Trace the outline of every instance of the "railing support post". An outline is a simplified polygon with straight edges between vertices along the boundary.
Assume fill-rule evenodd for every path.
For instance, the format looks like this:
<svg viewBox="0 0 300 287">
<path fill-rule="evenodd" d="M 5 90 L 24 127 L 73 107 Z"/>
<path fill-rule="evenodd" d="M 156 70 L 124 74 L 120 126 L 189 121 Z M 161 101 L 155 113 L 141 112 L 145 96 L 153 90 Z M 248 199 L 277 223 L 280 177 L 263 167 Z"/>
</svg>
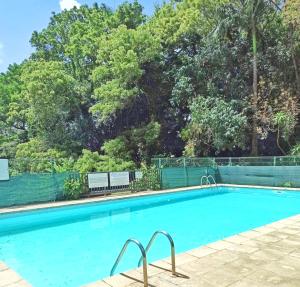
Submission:
<svg viewBox="0 0 300 287">
<path fill-rule="evenodd" d="M 145 250 L 143 246 L 138 240 L 134 239 L 128 239 L 125 243 L 115 262 L 115 263 L 112 268 L 110 274 L 112 277 L 115 271 L 115 270 L 123 256 L 129 244 L 132 243 L 136 244 L 139 248 L 141 252 L 142 256 L 141 257 L 141 261 L 143 261 L 143 271 L 144 287 L 148 287 L 148 281 L 147 262 L 147 258 Z"/>
<path fill-rule="evenodd" d="M 146 254 L 148 254 L 147 253 L 151 247 L 157 235 L 160 234 L 164 235 L 169 240 L 171 252 L 171 256 L 172 272 L 173 275 L 176 275 L 176 270 L 175 253 L 175 247 L 174 242 L 170 234 L 165 231 L 159 230 L 160 231 L 156 231 L 152 236 L 145 250 Z M 143 258 L 141 257 L 138 263 L 138 266 L 140 266 Z"/>
</svg>

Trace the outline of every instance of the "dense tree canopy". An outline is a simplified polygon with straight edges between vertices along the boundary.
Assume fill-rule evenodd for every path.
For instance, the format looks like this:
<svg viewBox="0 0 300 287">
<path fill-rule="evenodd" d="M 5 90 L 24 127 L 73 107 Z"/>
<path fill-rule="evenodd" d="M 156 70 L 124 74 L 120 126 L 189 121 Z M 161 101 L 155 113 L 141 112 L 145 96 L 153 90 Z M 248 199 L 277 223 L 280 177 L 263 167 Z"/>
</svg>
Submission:
<svg viewBox="0 0 300 287">
<path fill-rule="evenodd" d="M 83 6 L 52 15 L 48 26 L 40 32 L 33 32 L 31 42 L 36 51 L 20 65 L 11 65 L 5 73 L 0 74 L 0 156 L 11 158 L 45 158 L 60 159 L 67 170 L 72 166 L 81 171 L 132 169 L 156 155 L 174 156 L 263 155 L 297 154 L 300 150 L 297 144 L 299 124 L 300 80 L 300 0 L 281 1 L 267 0 L 184 0 L 178 1 L 172 0 L 157 8 L 153 16 L 144 16 L 142 6 L 136 1 L 132 3 L 125 2 L 114 11 L 104 5 Z"/>
</svg>

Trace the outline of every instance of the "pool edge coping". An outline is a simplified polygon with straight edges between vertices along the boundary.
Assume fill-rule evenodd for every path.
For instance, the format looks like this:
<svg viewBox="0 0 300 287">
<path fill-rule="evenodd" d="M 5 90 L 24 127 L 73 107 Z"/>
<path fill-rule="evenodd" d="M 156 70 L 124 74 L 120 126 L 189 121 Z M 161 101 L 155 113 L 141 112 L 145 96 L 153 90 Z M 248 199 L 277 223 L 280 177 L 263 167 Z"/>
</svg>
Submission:
<svg viewBox="0 0 300 287">
<path fill-rule="evenodd" d="M 8 266 L 7 265 L 7 264 L 2 261 L 0 261 L 0 286 L 10 287 L 11 286 L 26 287 L 30 287 L 31 285 L 24 279 L 14 270 Z M 3 275 L 4 273 L 4 277 Z"/>
<path fill-rule="evenodd" d="M 84 204 L 105 202 L 125 199 L 132 198 L 143 197 L 162 194 L 181 192 L 185 191 L 209 188 L 215 188 L 215 185 L 207 185 L 203 186 L 199 185 L 201 186 L 184 187 L 172 189 L 167 189 L 154 191 L 152 190 L 139 192 L 135 192 L 130 194 L 115 195 L 111 196 L 101 195 L 91 198 L 86 198 L 77 200 L 63 201 L 52 202 L 32 204 L 25 205 L 0 208 L 0 215 L 4 214 L 15 213 L 55 208 L 80 205 Z M 300 188 L 275 187 L 269 186 L 240 185 L 232 184 L 217 184 L 218 187 L 231 187 L 252 188 L 261 189 L 284 190 L 289 191 L 300 192 Z"/>
</svg>

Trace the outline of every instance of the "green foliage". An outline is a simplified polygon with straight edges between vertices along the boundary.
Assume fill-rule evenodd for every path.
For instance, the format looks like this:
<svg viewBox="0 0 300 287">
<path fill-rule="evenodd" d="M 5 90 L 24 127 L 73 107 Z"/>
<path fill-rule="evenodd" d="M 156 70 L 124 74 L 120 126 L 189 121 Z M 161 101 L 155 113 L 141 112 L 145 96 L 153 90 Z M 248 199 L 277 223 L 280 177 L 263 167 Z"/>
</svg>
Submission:
<svg viewBox="0 0 300 287">
<path fill-rule="evenodd" d="M 83 189 L 82 181 L 80 178 L 76 178 L 70 177 L 64 181 L 64 189 L 63 196 L 64 194 L 64 199 L 69 200 L 74 200 L 79 199 L 82 193 Z"/>
<path fill-rule="evenodd" d="M 291 155 L 300 156 L 300 144 L 296 144 L 291 150 Z"/>
<path fill-rule="evenodd" d="M 196 145 L 200 146 L 211 145 L 219 151 L 223 149 L 231 149 L 235 147 L 242 147 L 245 145 L 244 134 L 247 122 L 246 116 L 234 109 L 234 103 L 228 103 L 223 100 L 216 101 L 212 98 L 197 97 L 190 106 L 191 112 L 191 122 L 182 133 L 183 139 L 190 141 L 192 140 Z"/>
<path fill-rule="evenodd" d="M 92 172 L 111 171 L 117 171 L 134 170 L 135 166 L 134 162 L 130 161 L 126 161 L 122 159 L 118 158 L 112 158 L 106 155 L 101 155 L 100 156 L 98 152 L 92 152 L 88 150 L 83 150 L 83 154 L 77 161 L 75 165 L 75 170 L 77 170 L 81 173 L 84 174 L 88 172 Z"/>
<path fill-rule="evenodd" d="M 96 104 L 91 107 L 91 112 L 100 120 L 105 120 L 116 113 L 120 109 L 130 105 L 132 99 L 138 96 L 140 92 L 137 84 L 144 72 L 142 65 L 147 62 L 155 58 L 158 54 L 160 46 L 158 41 L 152 36 L 149 30 L 141 28 L 134 29 L 129 29 L 124 25 L 120 25 L 118 28 L 114 29 L 110 35 L 102 37 L 100 43 L 101 48 L 98 55 L 98 63 L 103 63 L 93 71 L 93 80 L 96 86 L 95 93 Z"/>
<path fill-rule="evenodd" d="M 289 181 L 289 182 L 282 183 L 284 184 L 282 186 L 287 188 L 291 188 L 295 186 L 295 184 L 294 183 Z"/>
<path fill-rule="evenodd" d="M 140 171 L 142 172 L 142 178 L 134 181 L 130 183 L 130 188 L 133 192 L 151 190 L 159 190 L 160 188 L 160 182 L 159 171 L 156 166 L 152 166 L 148 167 L 146 165 L 142 165 L 142 167 Z"/>
<path fill-rule="evenodd" d="M 130 142 L 124 136 L 120 136 L 120 137 L 107 141 L 104 143 L 102 149 L 107 156 L 111 158 L 115 158 L 117 157 L 126 160 L 130 160 L 131 156 L 131 151 L 129 150 Z"/>
<path fill-rule="evenodd" d="M 119 6 L 116 10 L 114 17 L 115 21 L 118 23 L 126 25 L 128 29 L 135 29 L 146 21 L 146 17 L 143 13 L 143 7 L 139 4 L 137 0 L 135 0 L 133 3 L 125 2 Z"/>
<path fill-rule="evenodd" d="M 297 123 L 295 118 L 291 113 L 287 112 L 279 111 L 281 112 L 276 113 L 274 117 L 274 123 L 277 127 L 280 134 L 282 138 L 288 141 L 290 136 L 292 135 L 296 124 Z"/>
<path fill-rule="evenodd" d="M 39 32 L 33 32 L 31 43 L 35 50 L 29 58 L 19 65 L 11 65 L 5 73 L 0 74 L 0 156 L 11 158 L 30 158 L 40 164 L 22 163 L 17 171 L 51 171 L 61 172 L 76 169 L 83 172 L 133 169 L 157 154 L 181 156 L 211 155 L 220 154 L 225 155 L 238 153 L 248 156 L 251 144 L 259 139 L 260 149 L 264 154 L 281 154 L 289 150 L 296 136 L 294 127 L 299 116 L 300 58 L 300 35 L 298 14 L 299 0 L 289 0 L 278 7 L 274 1 L 185 0 L 181 1 L 171 0 L 157 8 L 153 16 L 146 17 L 141 6 L 137 1 L 125 2 L 114 10 L 104 5 L 83 6 L 53 14 L 47 27 Z M 254 85 L 254 69 L 259 82 Z M 277 147 L 271 144 L 277 135 Z M 253 86 L 257 86 L 255 96 Z M 253 68 L 254 61 L 258 67 Z"/>
<path fill-rule="evenodd" d="M 28 112 L 28 121 L 30 125 L 35 128 L 32 131 L 33 134 L 38 133 L 49 145 L 54 146 L 64 145 L 68 143 L 68 127 L 66 124 L 71 112 L 76 109 L 78 103 L 78 99 L 73 88 L 75 83 L 73 78 L 67 74 L 62 63 L 55 61 L 46 62 L 44 61 L 34 61 L 26 63 L 22 75 L 22 79 L 25 84 L 24 85 L 23 95 L 30 105 Z"/>
<path fill-rule="evenodd" d="M 66 157 L 66 153 L 64 152 L 53 149 L 47 149 L 40 140 L 36 139 L 32 139 L 25 143 L 19 144 L 16 148 L 16 154 L 15 158 L 13 162 L 13 166 L 14 172 L 30 172 L 32 173 L 37 172 L 60 172 L 69 171 L 73 169 L 73 160 Z"/>
<path fill-rule="evenodd" d="M 27 104 L 23 101 L 25 100 L 20 96 L 23 85 L 21 78 L 22 66 L 14 64 L 9 66 L 7 72 L 0 74 L 0 157 L 4 157 L 13 158 L 15 153 L 15 148 L 18 143 L 22 142 L 27 140 L 26 121 L 25 122 L 26 108 Z"/>
<path fill-rule="evenodd" d="M 212 30 L 216 20 L 217 20 L 215 10 L 223 4 L 229 2 L 226 0 L 188 0 L 178 1 L 172 0 L 167 3 L 157 10 L 155 16 L 150 22 L 150 26 L 153 31 L 162 41 L 166 45 L 173 45 L 180 41 L 184 41 L 186 36 L 193 34 L 207 35 Z"/>
</svg>

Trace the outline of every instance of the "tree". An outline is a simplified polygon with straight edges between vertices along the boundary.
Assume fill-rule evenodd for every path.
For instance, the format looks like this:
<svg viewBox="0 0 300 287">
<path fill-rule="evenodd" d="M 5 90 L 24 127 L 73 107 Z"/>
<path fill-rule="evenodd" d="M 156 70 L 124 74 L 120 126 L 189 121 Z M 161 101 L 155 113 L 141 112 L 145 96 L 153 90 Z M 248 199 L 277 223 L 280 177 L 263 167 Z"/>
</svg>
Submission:
<svg viewBox="0 0 300 287">
<path fill-rule="evenodd" d="M 40 32 L 33 32 L 31 43 L 35 49 L 31 56 L 20 65 L 12 65 L 5 74 L 0 74 L 0 155 L 13 158 L 22 151 L 24 156 L 42 157 L 54 156 L 65 157 L 65 163 L 57 165 L 57 170 L 68 170 L 79 156 L 78 170 L 101 170 L 140 167 L 142 162 L 149 162 L 153 155 L 171 156 L 192 155 L 246 155 L 259 153 L 269 155 L 289 153 L 295 143 L 296 125 L 299 118 L 299 79 L 300 39 L 298 12 L 299 0 L 290 0 L 282 5 L 272 0 L 187 0 L 175 1 L 168 2 L 157 8 L 153 16 L 146 17 L 140 4 L 136 1 L 123 3 L 114 11 L 104 5 L 83 6 L 52 15 L 48 26 Z"/>
<path fill-rule="evenodd" d="M 160 46 L 156 39 L 151 35 L 149 31 L 141 28 L 134 29 L 128 29 L 125 25 L 121 25 L 108 36 L 103 36 L 100 43 L 101 49 L 99 50 L 98 59 L 99 66 L 93 71 L 93 77 L 95 88 L 95 94 L 96 104 L 91 107 L 91 111 L 100 121 L 104 121 L 115 115 L 117 111 L 121 110 L 129 106 L 132 102 L 133 98 L 138 97 L 142 92 L 139 88 L 138 84 L 145 70 L 143 70 L 143 64 L 147 63 L 157 56 Z"/>
<path fill-rule="evenodd" d="M 194 155 L 207 155 L 213 148 L 218 152 L 225 149 L 232 149 L 237 147 L 244 148 L 245 144 L 245 140 L 244 135 L 247 123 L 247 119 L 243 112 L 239 112 L 234 109 L 234 102 L 228 103 L 223 100 L 219 100 L 216 102 L 214 98 L 197 97 L 191 105 L 191 119 L 187 127 L 182 133 L 183 138 L 188 141 L 187 148 L 193 150 Z"/>
<path fill-rule="evenodd" d="M 62 63 L 55 61 L 33 61 L 27 63 L 22 74 L 22 80 L 24 83 L 22 94 L 30 106 L 27 115 L 30 131 L 32 137 L 39 136 L 44 140 L 46 146 L 50 148 L 56 147 L 65 148 L 77 143 L 71 143 L 72 127 L 70 124 L 71 120 L 78 111 L 78 106 L 80 100 L 74 89 L 75 80 L 67 74 Z"/>
<path fill-rule="evenodd" d="M 23 86 L 21 79 L 22 65 L 15 65 L 10 65 L 6 73 L 0 74 L 0 157 L 13 157 L 15 153 L 15 149 L 18 143 L 22 143 L 28 139 L 28 134 L 26 118 L 26 114 L 27 104 L 22 97 L 21 93 Z"/>
<path fill-rule="evenodd" d="M 285 1 L 285 5 L 283 11 L 283 19 L 284 23 L 288 26 L 288 32 L 290 47 L 295 74 L 297 89 L 297 93 L 299 97 L 300 95 L 300 80 L 299 69 L 300 63 L 299 65 L 300 51 L 300 21 L 299 17 L 300 9 L 300 1 L 298 0 L 287 0 L 289 1 Z"/>
</svg>

